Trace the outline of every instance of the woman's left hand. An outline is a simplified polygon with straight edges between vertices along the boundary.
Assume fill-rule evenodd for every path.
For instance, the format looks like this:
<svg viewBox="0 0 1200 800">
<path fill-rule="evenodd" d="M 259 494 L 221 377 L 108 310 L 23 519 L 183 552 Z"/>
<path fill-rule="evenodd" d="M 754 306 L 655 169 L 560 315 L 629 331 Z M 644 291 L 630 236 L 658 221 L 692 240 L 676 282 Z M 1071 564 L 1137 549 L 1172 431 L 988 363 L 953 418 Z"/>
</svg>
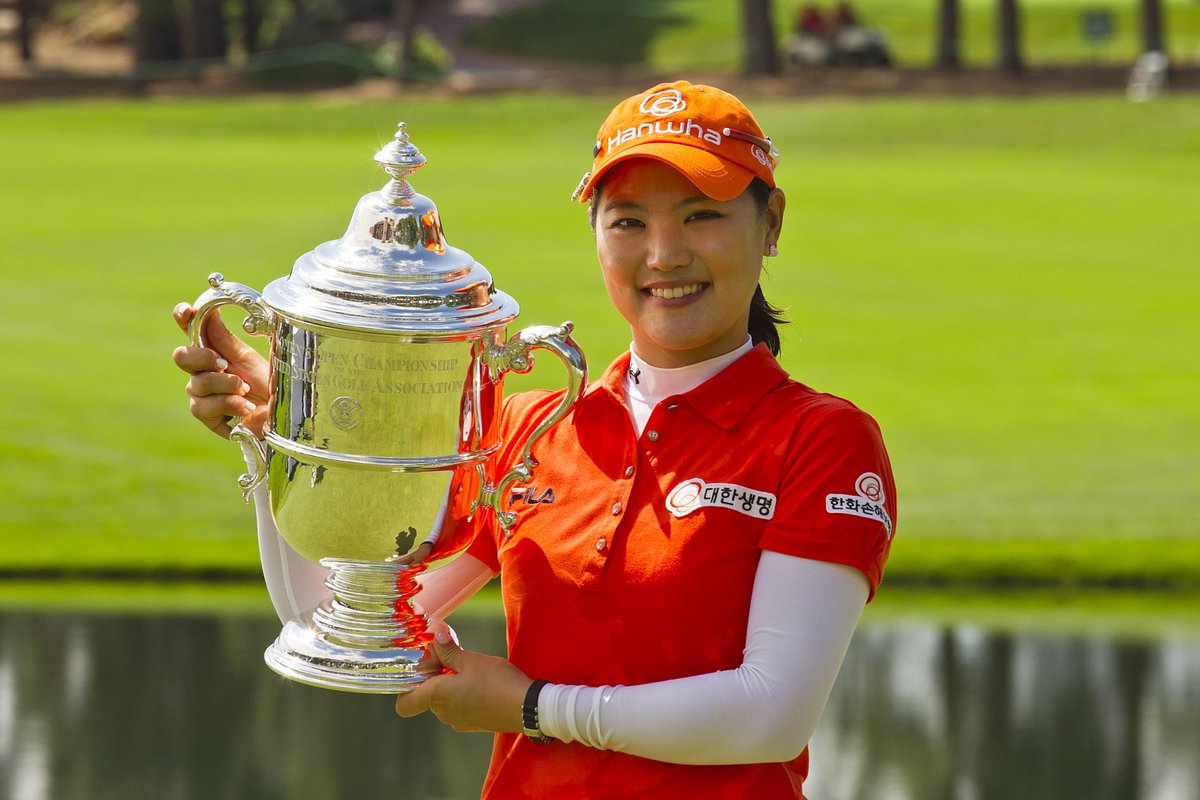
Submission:
<svg viewBox="0 0 1200 800">
<path fill-rule="evenodd" d="M 412 691 L 398 696 L 395 710 L 400 717 L 412 717 L 430 710 L 439 720 L 459 732 L 478 732 L 483 731 L 516 733 L 522 731 L 522 707 L 525 695 L 533 681 L 520 670 L 503 658 L 465 651 L 452 641 L 444 630 L 439 630 L 431 651 L 451 673 L 431 677 Z"/>
</svg>

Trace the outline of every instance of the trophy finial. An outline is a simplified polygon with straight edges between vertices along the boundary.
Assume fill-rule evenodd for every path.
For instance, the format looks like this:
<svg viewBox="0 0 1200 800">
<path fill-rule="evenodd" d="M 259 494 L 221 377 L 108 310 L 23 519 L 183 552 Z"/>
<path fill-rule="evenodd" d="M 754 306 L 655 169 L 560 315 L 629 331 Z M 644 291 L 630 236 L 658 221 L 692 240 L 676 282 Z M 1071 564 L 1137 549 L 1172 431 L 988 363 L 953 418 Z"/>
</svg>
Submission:
<svg viewBox="0 0 1200 800">
<path fill-rule="evenodd" d="M 406 122 L 401 121 L 393 140 L 375 154 L 374 159 L 392 179 L 382 190 L 384 197 L 394 205 L 405 206 L 411 204 L 411 200 L 416 194 L 406 179 L 427 161 L 416 146 L 410 142 Z"/>
</svg>

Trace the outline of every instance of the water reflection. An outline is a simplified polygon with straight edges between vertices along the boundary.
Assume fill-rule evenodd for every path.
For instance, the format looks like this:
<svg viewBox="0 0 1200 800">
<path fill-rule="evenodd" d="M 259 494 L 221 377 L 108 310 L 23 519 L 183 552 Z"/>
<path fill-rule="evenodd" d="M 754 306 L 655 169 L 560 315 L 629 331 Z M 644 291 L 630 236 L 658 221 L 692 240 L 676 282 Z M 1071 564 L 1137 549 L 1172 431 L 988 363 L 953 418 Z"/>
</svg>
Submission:
<svg viewBox="0 0 1200 800">
<path fill-rule="evenodd" d="M 0 797 L 16 800 L 250 798 L 355 798 L 379 796 L 443 800 L 477 798 L 491 743 L 486 735 L 458 735 L 429 719 L 398 720 L 389 699 L 313 689 L 282 681 L 261 664 L 261 651 L 279 629 L 274 620 L 206 616 L 111 616 L 0 612 Z M 865 626 L 858 634 L 814 741 L 809 795 L 819 800 L 966 800 L 1002 798 L 1192 800 L 1200 797 L 1200 642 L 1184 638 L 1137 644 L 1098 638 L 1012 635 L 933 624 Z M 503 628 L 499 619 L 473 617 L 455 622 L 470 647 L 503 653 Z"/>
<path fill-rule="evenodd" d="M 0 798 L 19 800 L 112 800 L 210 798 L 270 799 L 392 797 L 433 799 L 477 797 L 490 748 L 490 736 L 459 736 L 430 719 L 400 721 L 393 713 L 391 699 L 312 689 L 281 680 L 261 663 L 261 652 L 278 631 L 278 623 L 264 618 L 71 616 L 49 614 L 0 614 Z M 503 630 L 492 620 L 459 621 L 459 633 L 492 652 L 503 652 Z"/>
<path fill-rule="evenodd" d="M 1041 798 L 1103 800 L 1197 800 L 1200 796 L 1200 641 L 1174 638 L 1152 643 L 1116 641 L 1104 638 L 995 634 L 971 627 L 945 628 L 929 625 L 863 627 L 858 633 L 812 746 L 814 773 L 808 787 L 815 798 L 881 798 L 912 799 Z"/>
</svg>

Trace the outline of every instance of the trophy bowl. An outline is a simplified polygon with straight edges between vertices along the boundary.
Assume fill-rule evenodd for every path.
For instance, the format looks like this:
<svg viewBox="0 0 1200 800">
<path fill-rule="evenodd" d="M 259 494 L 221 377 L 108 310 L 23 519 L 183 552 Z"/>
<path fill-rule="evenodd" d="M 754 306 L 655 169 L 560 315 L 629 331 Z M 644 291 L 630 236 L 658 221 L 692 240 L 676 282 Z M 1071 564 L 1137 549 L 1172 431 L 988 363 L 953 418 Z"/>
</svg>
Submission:
<svg viewBox="0 0 1200 800">
<path fill-rule="evenodd" d="M 538 438 L 570 412 L 588 378 L 585 358 L 571 336 L 572 325 L 529 327 L 508 338 L 506 330 L 520 310 L 513 298 L 496 289 L 489 272 L 465 252 L 447 244 L 435 204 L 413 190 L 407 178 L 426 161 L 401 123 L 396 138 L 374 156 L 391 178 L 381 190 L 360 198 L 344 237 L 320 245 L 298 258 L 290 274 L 270 282 L 261 293 L 213 272 L 188 330 L 192 345 L 204 346 L 203 319 L 225 304 L 245 309 L 244 331 L 270 339 L 269 414 L 261 438 L 238 422 L 230 437 L 242 446 L 250 470 L 239 479 L 245 501 L 263 484 L 272 518 L 289 549 L 328 570 L 328 595 L 314 610 L 296 613 L 264 655 L 268 665 L 283 676 L 309 685 L 355 692 L 396 693 L 411 689 L 430 675 L 420 662 L 431 639 L 426 618 L 412 608 L 419 573 L 446 563 L 469 545 L 481 514 L 496 514 L 496 523 L 509 530 L 515 517 L 499 505 L 511 484 L 529 482 L 536 464 L 530 450 Z M 550 350 L 567 368 L 567 391 L 553 414 L 529 436 L 515 465 L 495 465 L 505 373 L 531 370 L 535 350 Z M 424 543 L 433 546 L 428 556 L 414 563 Z"/>
</svg>

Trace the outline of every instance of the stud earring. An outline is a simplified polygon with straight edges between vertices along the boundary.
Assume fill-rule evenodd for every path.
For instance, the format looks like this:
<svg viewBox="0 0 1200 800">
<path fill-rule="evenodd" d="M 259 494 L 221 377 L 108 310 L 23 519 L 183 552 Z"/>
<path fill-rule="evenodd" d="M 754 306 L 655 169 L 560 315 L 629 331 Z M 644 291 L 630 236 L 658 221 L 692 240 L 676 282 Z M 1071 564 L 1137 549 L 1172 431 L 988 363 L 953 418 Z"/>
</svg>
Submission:
<svg viewBox="0 0 1200 800">
<path fill-rule="evenodd" d="M 769 257 L 774 257 L 778 256 L 778 249 L 777 245 L 773 243 L 769 245 L 767 251 L 766 255 Z"/>
</svg>

